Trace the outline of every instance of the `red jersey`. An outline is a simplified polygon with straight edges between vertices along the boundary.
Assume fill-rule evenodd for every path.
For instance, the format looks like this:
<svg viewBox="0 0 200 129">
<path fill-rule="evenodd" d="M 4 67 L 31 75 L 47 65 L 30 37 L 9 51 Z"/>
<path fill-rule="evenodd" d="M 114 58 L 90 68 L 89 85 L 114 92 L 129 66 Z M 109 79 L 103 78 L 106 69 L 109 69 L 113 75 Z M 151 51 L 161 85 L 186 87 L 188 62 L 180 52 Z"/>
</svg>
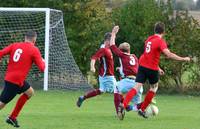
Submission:
<svg viewBox="0 0 200 129">
<path fill-rule="evenodd" d="M 92 57 L 91 59 L 97 60 L 98 58 L 100 62 L 99 73 L 99 75 L 102 76 L 108 75 L 109 76 L 114 76 L 114 67 L 113 56 L 111 50 L 108 48 L 100 48 Z"/>
<path fill-rule="evenodd" d="M 123 78 L 124 77 L 134 75 L 136 75 L 138 71 L 138 59 L 134 54 L 130 54 L 122 52 L 121 50 L 116 47 L 116 45 L 112 45 L 111 48 L 111 49 L 113 52 L 114 53 L 119 57 L 120 65 L 120 70 Z"/>
<path fill-rule="evenodd" d="M 18 85 L 21 86 L 19 87 L 23 86 L 24 81 L 26 78 L 28 73 L 31 68 L 33 62 L 36 64 L 40 71 L 44 72 L 45 67 L 45 63 L 42 58 L 39 49 L 32 43 L 20 42 L 22 43 L 14 43 L 6 47 L 2 50 L 0 50 L 0 59 L 5 55 L 10 55 L 9 58 L 9 62 L 7 68 L 6 74 L 5 76 L 5 80 Z"/>
<path fill-rule="evenodd" d="M 159 70 L 159 66 L 160 56 L 161 52 L 165 49 L 167 49 L 167 45 L 165 41 L 160 37 L 161 36 L 156 34 L 151 36 L 145 41 L 144 53 L 141 56 L 139 60 L 139 65 L 153 70 Z"/>
</svg>

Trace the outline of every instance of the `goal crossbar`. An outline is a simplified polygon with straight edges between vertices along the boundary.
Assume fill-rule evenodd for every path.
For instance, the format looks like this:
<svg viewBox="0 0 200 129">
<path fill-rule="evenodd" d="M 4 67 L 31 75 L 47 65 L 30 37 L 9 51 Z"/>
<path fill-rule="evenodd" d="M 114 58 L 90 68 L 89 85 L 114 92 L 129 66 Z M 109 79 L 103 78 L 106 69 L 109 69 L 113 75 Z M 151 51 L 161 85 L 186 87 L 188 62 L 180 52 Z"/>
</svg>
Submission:
<svg viewBox="0 0 200 129">
<path fill-rule="evenodd" d="M 49 10 L 58 11 L 56 12 L 61 12 L 63 11 L 54 9 L 46 8 L 12 8 L 0 7 L 0 11 L 25 11 L 38 12 L 44 12 Z"/>
</svg>

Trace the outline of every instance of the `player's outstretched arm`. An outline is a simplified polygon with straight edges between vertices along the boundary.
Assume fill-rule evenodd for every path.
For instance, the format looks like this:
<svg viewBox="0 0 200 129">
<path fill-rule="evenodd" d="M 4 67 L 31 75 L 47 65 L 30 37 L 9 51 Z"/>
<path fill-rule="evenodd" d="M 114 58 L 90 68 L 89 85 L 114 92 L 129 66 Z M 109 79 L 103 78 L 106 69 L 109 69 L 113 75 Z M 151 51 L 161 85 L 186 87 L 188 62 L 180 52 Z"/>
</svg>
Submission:
<svg viewBox="0 0 200 129">
<path fill-rule="evenodd" d="M 110 47 L 113 53 L 119 57 L 122 57 L 123 55 L 123 53 L 119 48 L 118 49 L 116 45 L 113 45 Z"/>
<path fill-rule="evenodd" d="M 173 60 L 182 61 L 188 61 L 189 62 L 191 60 L 190 57 L 181 57 L 179 56 L 174 53 L 170 52 L 170 50 L 168 49 L 164 49 L 163 52 L 167 57 L 173 59 Z"/>
<path fill-rule="evenodd" d="M 123 51 L 122 53 L 121 50 L 115 46 L 115 43 L 116 35 L 119 30 L 119 26 L 114 26 L 114 29 L 113 27 L 111 36 L 110 45 L 112 47 L 110 47 L 114 54 L 115 54 L 120 57 L 123 55 Z"/>
<path fill-rule="evenodd" d="M 114 26 L 112 30 L 110 44 L 110 46 L 115 45 L 115 41 L 116 35 L 117 34 L 119 30 L 119 26 Z"/>
</svg>

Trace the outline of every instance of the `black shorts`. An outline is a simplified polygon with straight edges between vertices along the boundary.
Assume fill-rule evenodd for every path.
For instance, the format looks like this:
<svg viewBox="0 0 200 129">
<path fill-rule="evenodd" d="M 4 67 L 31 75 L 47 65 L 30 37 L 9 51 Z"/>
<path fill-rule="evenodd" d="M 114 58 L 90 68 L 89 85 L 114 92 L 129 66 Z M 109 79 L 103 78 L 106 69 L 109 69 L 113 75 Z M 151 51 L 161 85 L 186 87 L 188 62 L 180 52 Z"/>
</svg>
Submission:
<svg viewBox="0 0 200 129">
<path fill-rule="evenodd" d="M 9 103 L 17 94 L 20 94 L 24 92 L 30 88 L 30 86 L 28 82 L 24 81 L 24 83 L 22 87 L 21 87 L 16 84 L 10 83 L 12 82 L 5 81 L 4 84 L 5 82 L 4 88 L 2 92 L 0 97 L 0 101 L 4 103 L 5 104 Z"/>
<path fill-rule="evenodd" d="M 145 83 L 146 79 L 147 81 L 147 78 L 150 84 L 154 84 L 158 82 L 159 80 L 159 72 L 155 70 L 153 70 L 140 66 L 139 67 L 138 72 L 136 78 L 136 82 L 141 83 Z"/>
</svg>

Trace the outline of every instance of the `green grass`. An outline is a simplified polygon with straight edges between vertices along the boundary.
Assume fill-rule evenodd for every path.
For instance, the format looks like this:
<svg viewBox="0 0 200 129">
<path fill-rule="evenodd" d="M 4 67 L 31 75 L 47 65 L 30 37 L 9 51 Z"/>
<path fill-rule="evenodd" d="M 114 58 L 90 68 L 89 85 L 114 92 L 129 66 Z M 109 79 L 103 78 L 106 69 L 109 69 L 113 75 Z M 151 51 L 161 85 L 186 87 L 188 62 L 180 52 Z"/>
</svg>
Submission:
<svg viewBox="0 0 200 129">
<path fill-rule="evenodd" d="M 105 94 L 89 100 L 84 103 L 80 109 L 76 107 L 75 103 L 78 96 L 82 94 L 82 92 L 75 92 L 53 91 L 46 92 L 40 91 L 36 91 L 35 95 L 27 104 L 18 119 L 22 129 L 199 129 L 200 111 L 200 97 L 184 96 L 177 96 L 157 95 L 157 105 L 160 111 L 158 116 L 149 119 L 145 119 L 138 117 L 136 113 L 132 112 L 126 113 L 126 117 L 123 121 L 119 121 L 115 116 L 114 108 L 113 103 L 113 96 L 109 94 Z M 0 129 L 14 129 L 5 123 L 5 119 L 10 112 L 16 101 L 16 99 L 8 105 L 5 109 L 0 112 Z"/>
</svg>

